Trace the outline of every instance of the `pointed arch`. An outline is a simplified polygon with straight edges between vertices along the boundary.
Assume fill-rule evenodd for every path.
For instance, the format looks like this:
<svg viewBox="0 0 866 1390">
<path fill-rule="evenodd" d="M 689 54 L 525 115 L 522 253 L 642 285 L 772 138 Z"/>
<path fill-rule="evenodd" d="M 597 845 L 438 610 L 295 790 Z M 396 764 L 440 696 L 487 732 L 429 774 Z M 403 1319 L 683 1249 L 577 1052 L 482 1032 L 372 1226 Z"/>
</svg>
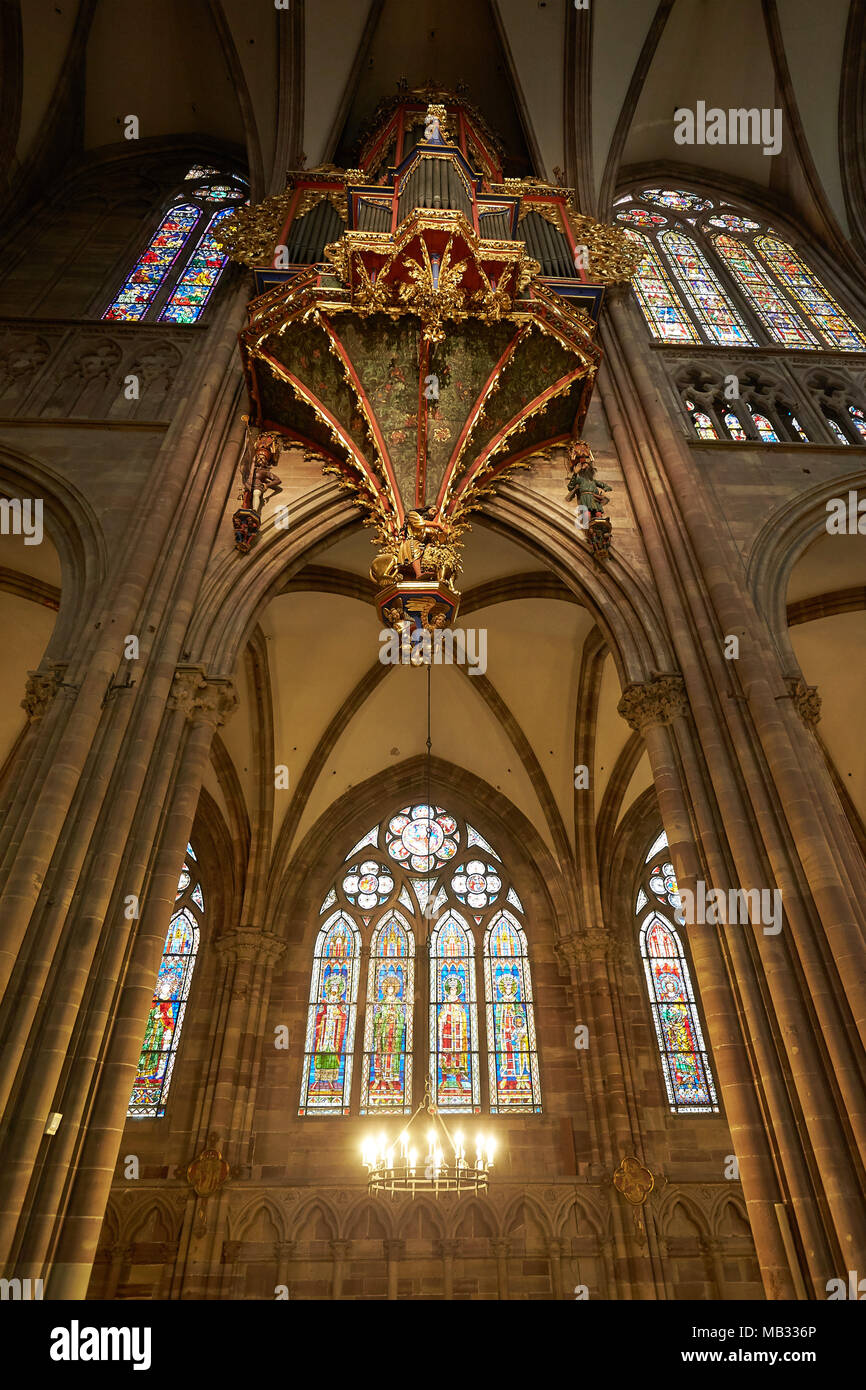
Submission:
<svg viewBox="0 0 866 1390">
<path fill-rule="evenodd" d="M 317 935 L 312 969 L 301 1096 L 299 1114 L 348 1114 L 350 1104 L 361 941 L 359 932 L 352 918 L 341 909 L 329 917 Z"/>
<path fill-rule="evenodd" d="M 541 1111 L 541 1096 L 531 977 L 526 937 L 514 915 L 506 909 L 501 909 L 493 919 L 484 937 L 484 970 L 491 1113 Z"/>
</svg>

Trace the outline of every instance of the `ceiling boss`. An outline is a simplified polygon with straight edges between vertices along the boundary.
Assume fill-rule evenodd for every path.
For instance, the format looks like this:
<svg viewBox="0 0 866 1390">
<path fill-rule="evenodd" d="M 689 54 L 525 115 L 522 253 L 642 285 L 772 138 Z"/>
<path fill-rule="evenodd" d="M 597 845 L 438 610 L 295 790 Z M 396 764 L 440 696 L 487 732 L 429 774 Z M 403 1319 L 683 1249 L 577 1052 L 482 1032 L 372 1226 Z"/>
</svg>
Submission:
<svg viewBox="0 0 866 1390">
<path fill-rule="evenodd" d="M 537 180 L 503 178 L 503 151 L 481 117 L 463 98 L 431 87 L 401 94 L 380 106 L 360 147 L 359 168 L 343 171 L 331 166 L 292 173 L 285 193 L 239 212 L 222 226 L 222 244 L 232 257 L 255 270 L 258 292 L 239 343 L 250 399 L 249 442 L 243 465 L 241 506 L 234 516 L 237 549 L 246 552 L 259 532 L 264 497 L 281 484 L 274 469 L 283 448 L 301 448 L 350 492 L 379 548 L 371 567 L 380 619 L 386 627 L 437 630 L 453 624 L 459 604 L 460 551 L 469 516 L 508 474 L 557 448 L 563 451 L 571 499 L 591 502 L 583 529 L 597 559 L 608 554 L 610 531 L 604 484 L 595 484 L 591 455 L 580 437 L 601 356 L 594 334 L 605 287 L 634 273 L 636 250 L 621 231 L 576 214 L 570 190 Z"/>
</svg>

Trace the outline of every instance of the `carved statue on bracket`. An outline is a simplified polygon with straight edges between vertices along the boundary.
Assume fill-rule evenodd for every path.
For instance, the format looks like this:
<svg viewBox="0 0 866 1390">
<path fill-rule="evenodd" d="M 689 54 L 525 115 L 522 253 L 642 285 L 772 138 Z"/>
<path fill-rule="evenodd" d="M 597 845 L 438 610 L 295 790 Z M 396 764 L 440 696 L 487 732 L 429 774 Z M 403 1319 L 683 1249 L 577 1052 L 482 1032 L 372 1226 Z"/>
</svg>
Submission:
<svg viewBox="0 0 866 1390">
<path fill-rule="evenodd" d="M 243 487 L 238 495 L 242 505 L 233 515 L 236 548 L 243 554 L 248 552 L 261 526 L 261 515 L 266 493 L 279 491 L 283 483 L 274 470 L 283 449 L 287 446 L 284 437 L 275 431 L 256 430 L 254 439 L 249 424 L 249 416 L 243 416 L 248 431 L 241 469 Z"/>
<path fill-rule="evenodd" d="M 581 441 L 572 441 L 568 450 L 568 476 L 567 493 L 569 500 L 578 500 L 578 523 L 587 530 L 588 540 L 594 556 L 600 560 L 606 559 L 610 549 L 612 526 L 610 519 L 604 514 L 607 503 L 606 493 L 611 491 L 610 486 L 597 478 L 593 456 L 589 446 Z"/>
</svg>

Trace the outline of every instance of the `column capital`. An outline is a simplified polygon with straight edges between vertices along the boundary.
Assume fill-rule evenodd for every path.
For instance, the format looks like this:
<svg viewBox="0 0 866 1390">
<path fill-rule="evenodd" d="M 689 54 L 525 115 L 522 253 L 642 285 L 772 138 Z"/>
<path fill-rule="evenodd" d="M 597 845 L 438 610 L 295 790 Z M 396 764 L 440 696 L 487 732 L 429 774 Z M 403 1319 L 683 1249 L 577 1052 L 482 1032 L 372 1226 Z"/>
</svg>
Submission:
<svg viewBox="0 0 866 1390">
<path fill-rule="evenodd" d="M 383 1244 L 386 1256 L 390 1259 L 400 1259 L 405 1252 L 406 1244 L 405 1240 L 401 1239 L 384 1239 Z"/>
<path fill-rule="evenodd" d="M 806 725 L 813 726 L 817 724 L 821 717 L 821 699 L 817 686 L 807 684 L 800 676 L 789 676 L 784 678 L 788 693 L 798 714 Z"/>
<path fill-rule="evenodd" d="M 511 1239 L 507 1237 L 492 1237 L 490 1241 L 492 1251 L 497 1257 L 508 1256 L 511 1250 Z"/>
<path fill-rule="evenodd" d="M 554 948 L 557 955 L 568 964 L 578 965 L 593 960 L 607 960 L 611 947 L 611 937 L 605 926 L 593 926 L 581 933 L 573 932 L 557 941 Z"/>
<path fill-rule="evenodd" d="M 437 1254 L 444 1258 L 453 1258 L 459 1255 L 462 1247 L 460 1238 L 444 1238 L 436 1241 L 434 1245 L 434 1249 Z"/>
<path fill-rule="evenodd" d="M 170 707 L 180 711 L 193 723 L 210 723 L 215 729 L 225 723 L 238 706 L 238 696 L 230 680 L 209 678 L 200 666 L 178 666 L 175 671 L 169 697 Z"/>
<path fill-rule="evenodd" d="M 218 957 L 225 963 L 236 963 L 240 961 L 249 961 L 262 962 L 268 965 L 276 963 L 284 953 L 286 945 L 285 941 L 271 932 L 254 926 L 242 926 L 224 933 L 215 940 L 214 944 Z"/>
<path fill-rule="evenodd" d="M 351 1241 L 344 1239 L 333 1239 L 329 1241 L 329 1248 L 332 1254 L 335 1259 L 344 1259 L 347 1255 L 351 1247 Z"/>
<path fill-rule="evenodd" d="M 297 1242 L 294 1240 L 284 1240 L 274 1242 L 274 1255 L 277 1260 L 291 1258 L 295 1251 Z"/>
<path fill-rule="evenodd" d="M 566 1254 L 567 1246 L 566 1240 L 562 1237 L 549 1237 L 546 1241 L 546 1250 L 548 1254 L 554 1258 Z"/>
<path fill-rule="evenodd" d="M 649 725 L 669 724 L 678 717 L 688 713 L 689 706 L 683 677 L 677 673 L 660 673 L 643 683 L 633 682 L 626 686 L 617 707 L 618 712 L 634 731 L 640 733 Z"/>
</svg>

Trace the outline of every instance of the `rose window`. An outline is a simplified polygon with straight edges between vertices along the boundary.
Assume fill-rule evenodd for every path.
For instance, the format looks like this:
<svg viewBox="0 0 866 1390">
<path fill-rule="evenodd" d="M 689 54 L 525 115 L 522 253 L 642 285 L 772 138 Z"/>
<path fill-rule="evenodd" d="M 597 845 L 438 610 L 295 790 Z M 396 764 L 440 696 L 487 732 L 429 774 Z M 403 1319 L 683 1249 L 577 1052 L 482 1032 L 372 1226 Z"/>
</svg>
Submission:
<svg viewBox="0 0 866 1390">
<path fill-rule="evenodd" d="M 659 902 L 673 908 L 676 919 L 681 925 L 684 921 L 674 869 L 672 863 L 664 863 L 653 867 L 649 881 L 649 885 Z"/>
<path fill-rule="evenodd" d="M 427 805 L 418 805 L 405 809 L 390 819 L 386 839 L 388 854 L 398 862 L 406 864 L 418 873 L 426 873 L 449 862 L 456 855 L 459 836 L 456 821 L 441 808 Z"/>
<path fill-rule="evenodd" d="M 478 860 L 474 860 L 458 868 L 451 882 L 452 890 L 460 901 L 475 909 L 483 909 L 496 900 L 503 883 L 493 866 Z"/>
<path fill-rule="evenodd" d="M 394 880 L 386 866 L 378 864 L 377 861 L 368 860 L 351 868 L 343 881 L 343 890 L 350 902 L 356 903 L 363 909 L 370 909 L 385 902 L 394 888 Z"/>
</svg>

